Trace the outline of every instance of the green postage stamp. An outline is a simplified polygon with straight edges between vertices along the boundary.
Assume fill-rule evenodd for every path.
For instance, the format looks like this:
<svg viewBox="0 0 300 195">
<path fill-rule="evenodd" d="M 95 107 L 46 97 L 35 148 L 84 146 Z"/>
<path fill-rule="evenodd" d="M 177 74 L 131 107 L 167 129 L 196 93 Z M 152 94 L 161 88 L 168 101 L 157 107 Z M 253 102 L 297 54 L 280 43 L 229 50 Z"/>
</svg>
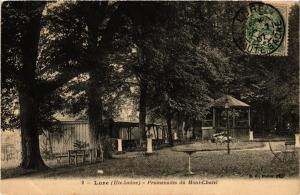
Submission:
<svg viewBox="0 0 300 195">
<path fill-rule="evenodd" d="M 239 10 L 234 18 L 233 23 L 233 37 L 235 42 L 240 49 L 247 54 L 256 55 L 286 56 L 288 51 L 288 5 L 280 4 L 272 5 L 258 2 L 260 3 L 251 3 L 247 6 L 243 7 Z"/>
</svg>

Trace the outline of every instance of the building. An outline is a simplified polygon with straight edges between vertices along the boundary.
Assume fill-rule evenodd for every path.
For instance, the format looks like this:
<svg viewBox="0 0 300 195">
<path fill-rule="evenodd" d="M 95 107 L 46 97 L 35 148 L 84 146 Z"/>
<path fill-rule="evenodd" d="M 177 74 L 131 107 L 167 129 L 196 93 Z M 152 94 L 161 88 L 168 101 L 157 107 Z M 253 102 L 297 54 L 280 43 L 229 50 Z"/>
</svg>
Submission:
<svg viewBox="0 0 300 195">
<path fill-rule="evenodd" d="M 248 139 L 249 133 L 251 126 L 250 105 L 247 104 L 229 95 L 225 95 L 220 98 L 214 101 L 211 106 L 212 110 L 212 119 L 204 120 L 202 127 L 202 139 L 209 139 L 211 135 L 217 132 L 226 132 L 228 128 L 231 136 L 240 139 Z"/>
</svg>

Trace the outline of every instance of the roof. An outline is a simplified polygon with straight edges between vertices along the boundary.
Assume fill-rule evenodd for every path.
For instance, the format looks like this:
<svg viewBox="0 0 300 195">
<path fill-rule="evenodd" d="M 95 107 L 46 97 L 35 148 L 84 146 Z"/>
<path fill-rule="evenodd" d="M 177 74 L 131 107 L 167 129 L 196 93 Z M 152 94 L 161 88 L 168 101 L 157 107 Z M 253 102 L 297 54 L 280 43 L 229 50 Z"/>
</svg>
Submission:
<svg viewBox="0 0 300 195">
<path fill-rule="evenodd" d="M 114 124 L 114 126 L 121 127 L 125 127 L 123 128 L 130 127 L 139 127 L 139 123 L 137 122 L 121 121 L 115 121 Z M 156 126 L 162 126 L 164 125 L 152 123 L 147 123 L 145 124 L 147 127 Z"/>
<path fill-rule="evenodd" d="M 114 126 L 119 127 L 125 128 L 130 127 L 139 127 L 139 123 L 138 122 L 122 121 L 115 121 L 113 122 Z M 88 124 L 88 120 L 61 120 L 63 121 L 59 121 L 63 124 L 73 124 L 71 125 L 76 124 Z M 161 124 L 149 123 L 144 124 L 148 127 L 155 126 L 165 126 Z"/>
<path fill-rule="evenodd" d="M 218 99 L 213 102 L 212 107 L 220 107 L 224 108 L 225 106 L 226 101 L 228 101 L 229 107 L 249 107 L 251 106 L 247 104 L 229 95 L 224 95 L 224 96 Z"/>
<path fill-rule="evenodd" d="M 60 120 L 61 123 L 66 125 L 69 124 L 73 125 L 74 124 L 88 124 L 88 120 Z"/>
</svg>

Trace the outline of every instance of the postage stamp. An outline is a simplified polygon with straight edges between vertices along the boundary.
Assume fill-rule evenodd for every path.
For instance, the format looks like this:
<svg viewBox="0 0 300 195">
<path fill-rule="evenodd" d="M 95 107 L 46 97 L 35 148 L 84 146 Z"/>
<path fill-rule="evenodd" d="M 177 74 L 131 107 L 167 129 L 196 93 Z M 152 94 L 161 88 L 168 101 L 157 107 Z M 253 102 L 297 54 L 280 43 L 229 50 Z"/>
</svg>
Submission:
<svg viewBox="0 0 300 195">
<path fill-rule="evenodd" d="M 288 27 L 288 7 L 283 5 L 272 5 L 264 3 L 259 2 L 257 3 L 251 3 L 244 7 L 239 10 L 234 18 L 232 27 L 233 31 L 233 38 L 237 46 L 244 52 L 248 54 L 255 55 L 278 55 L 283 56 L 287 55 Z"/>
</svg>

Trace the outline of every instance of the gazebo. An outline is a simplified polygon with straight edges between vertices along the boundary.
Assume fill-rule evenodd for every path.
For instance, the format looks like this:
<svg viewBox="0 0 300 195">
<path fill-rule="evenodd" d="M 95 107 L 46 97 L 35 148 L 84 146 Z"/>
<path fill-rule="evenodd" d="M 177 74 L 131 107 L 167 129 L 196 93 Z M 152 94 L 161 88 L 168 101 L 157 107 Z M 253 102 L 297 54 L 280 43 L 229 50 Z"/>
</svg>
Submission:
<svg viewBox="0 0 300 195">
<path fill-rule="evenodd" d="M 229 95 L 224 95 L 224 96 L 214 101 L 212 105 L 213 117 L 212 124 L 214 129 L 218 132 L 222 131 L 226 131 L 228 127 L 231 136 L 240 138 L 248 136 L 248 134 L 251 124 L 250 109 L 250 105 L 247 104 Z"/>
</svg>

